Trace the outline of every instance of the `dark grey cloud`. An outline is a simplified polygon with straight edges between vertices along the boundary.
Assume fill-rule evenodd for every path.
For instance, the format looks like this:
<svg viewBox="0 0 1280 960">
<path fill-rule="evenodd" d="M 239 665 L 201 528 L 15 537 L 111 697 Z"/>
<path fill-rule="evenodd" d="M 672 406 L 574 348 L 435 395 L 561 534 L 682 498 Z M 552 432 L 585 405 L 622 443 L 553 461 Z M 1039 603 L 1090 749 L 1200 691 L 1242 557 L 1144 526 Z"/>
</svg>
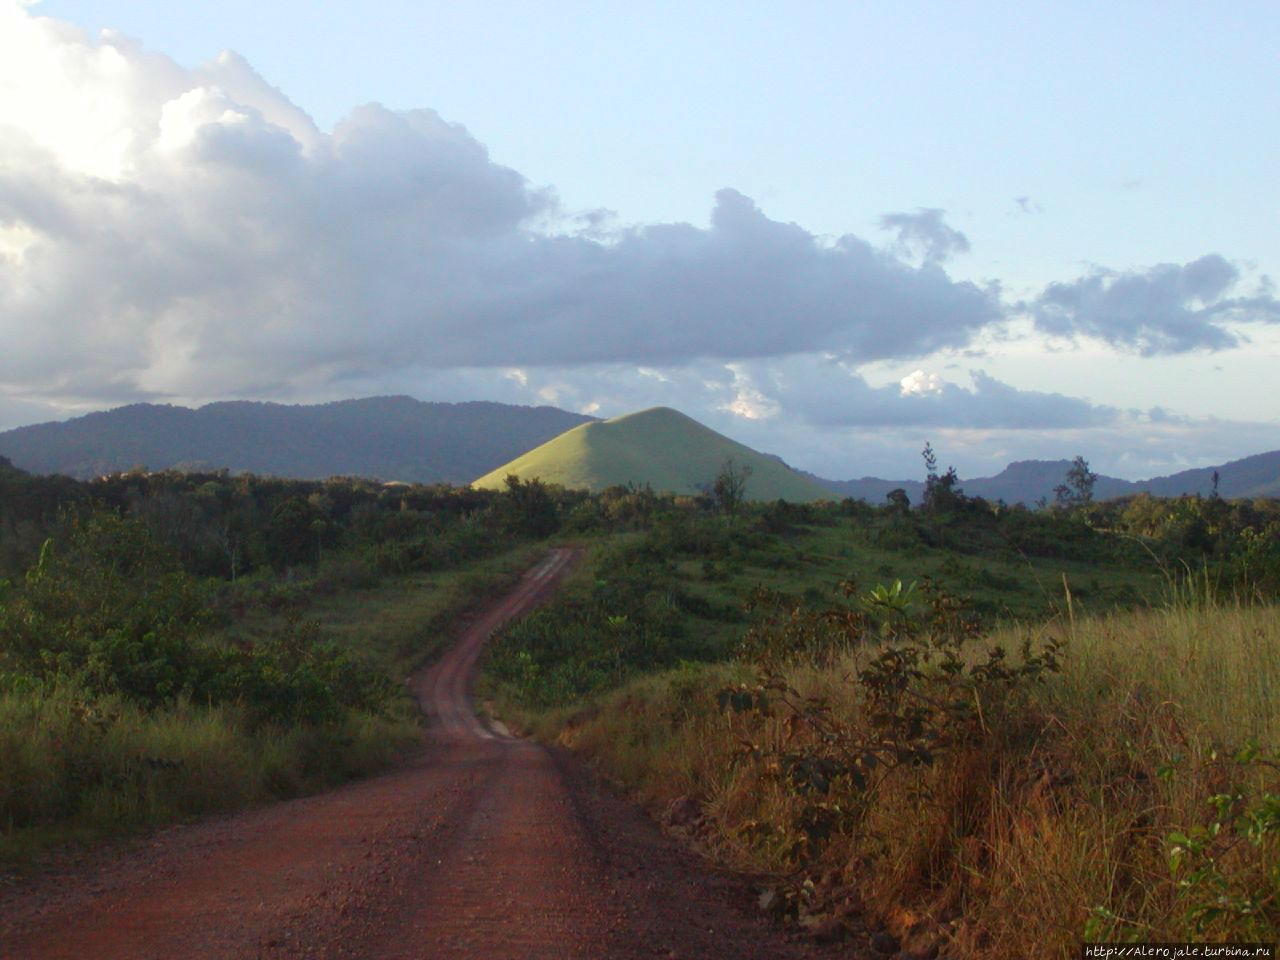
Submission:
<svg viewBox="0 0 1280 960">
<path fill-rule="evenodd" d="M 1147 356 L 1203 349 L 1216 350 L 1236 346 L 1242 341 L 1231 325 L 1243 323 L 1280 323 L 1280 304 L 1263 285 L 1253 296 L 1229 296 L 1240 285 L 1240 271 L 1219 254 L 1210 254 L 1185 264 L 1161 264 L 1142 272 L 1120 272 L 1098 269 L 1074 281 L 1050 284 L 1035 300 L 1025 306 L 1040 331 L 1063 337 L 1088 336 Z"/>
<path fill-rule="evenodd" d="M 917 256 L 927 263 L 940 264 L 955 255 L 968 252 L 970 248 L 969 240 L 963 233 L 947 225 L 944 219 L 945 211 L 937 208 L 922 208 L 913 213 L 890 213 L 882 215 L 878 222 L 881 229 L 896 232 L 896 249 L 905 256 Z"/>
</svg>

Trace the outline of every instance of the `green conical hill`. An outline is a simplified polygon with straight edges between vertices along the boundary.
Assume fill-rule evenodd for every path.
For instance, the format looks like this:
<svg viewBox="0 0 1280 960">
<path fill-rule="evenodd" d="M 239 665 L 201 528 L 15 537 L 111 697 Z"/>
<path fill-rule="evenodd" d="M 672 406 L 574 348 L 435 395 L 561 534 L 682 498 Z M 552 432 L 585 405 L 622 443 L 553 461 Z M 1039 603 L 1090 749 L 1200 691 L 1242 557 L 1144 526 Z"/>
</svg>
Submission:
<svg viewBox="0 0 1280 960">
<path fill-rule="evenodd" d="M 747 499 L 805 502 L 832 498 L 829 492 L 778 462 L 714 431 L 674 409 L 659 407 L 603 421 L 591 422 L 575 427 L 472 482 L 478 488 L 501 489 L 508 474 L 571 488 L 598 491 L 614 485 L 649 485 L 654 491 L 694 495 L 713 483 L 728 458 L 752 471 L 744 489 Z"/>
</svg>

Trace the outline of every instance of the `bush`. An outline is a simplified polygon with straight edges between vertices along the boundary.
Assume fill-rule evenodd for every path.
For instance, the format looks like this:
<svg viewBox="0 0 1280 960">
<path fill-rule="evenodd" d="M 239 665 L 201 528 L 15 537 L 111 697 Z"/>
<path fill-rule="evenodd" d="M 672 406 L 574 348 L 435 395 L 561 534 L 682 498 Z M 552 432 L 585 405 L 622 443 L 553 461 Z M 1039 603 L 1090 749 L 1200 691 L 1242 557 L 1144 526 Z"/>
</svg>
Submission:
<svg viewBox="0 0 1280 960">
<path fill-rule="evenodd" d="M 521 704 L 538 708 L 568 704 L 617 685 L 637 673 L 663 668 L 685 660 L 705 660 L 724 653 L 686 631 L 684 608 L 694 601 L 671 589 L 657 589 L 643 576 L 620 574 L 566 594 L 499 633 L 490 643 L 485 672 L 504 685 Z"/>
<path fill-rule="evenodd" d="M 171 552 L 155 542 L 144 524 L 103 511 L 84 521 L 71 517 L 61 547 L 49 540 L 21 590 L 0 606 L 0 635 L 5 639 L 0 669 L 50 684 L 68 680 L 92 696 L 121 698 L 149 709 L 186 699 L 200 703 L 242 703 L 259 723 L 316 724 L 335 722 L 345 710 L 381 710 L 394 696 L 389 681 L 334 647 L 316 642 L 317 625 L 290 621 L 283 631 L 259 644 L 242 647 L 219 645 L 203 639 L 199 629 L 208 618 L 207 593 L 181 570 Z"/>
</svg>

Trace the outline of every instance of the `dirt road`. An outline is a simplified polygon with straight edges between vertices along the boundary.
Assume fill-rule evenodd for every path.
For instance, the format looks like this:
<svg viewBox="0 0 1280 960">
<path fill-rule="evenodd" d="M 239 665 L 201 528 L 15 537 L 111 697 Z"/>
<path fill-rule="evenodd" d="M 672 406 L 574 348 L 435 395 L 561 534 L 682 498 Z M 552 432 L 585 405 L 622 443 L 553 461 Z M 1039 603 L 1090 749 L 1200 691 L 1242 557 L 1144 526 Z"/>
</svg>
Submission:
<svg viewBox="0 0 1280 960">
<path fill-rule="evenodd" d="M 610 795 L 570 758 L 490 730 L 471 711 L 467 683 L 483 643 L 498 626 L 543 601 L 574 557 L 569 550 L 556 550 L 466 628 L 449 654 L 413 681 L 414 690 L 432 721 L 429 747 L 412 762 L 381 776 L 321 795 L 162 832 L 134 851 L 105 863 L 42 877 L 0 898 L 0 957 L 15 960 L 212 960 L 216 958 L 446 958 L 728 958 L 813 956 L 812 947 L 790 942 L 729 902 L 739 891 L 732 881 L 708 873 L 677 849 L 631 806 Z"/>
</svg>

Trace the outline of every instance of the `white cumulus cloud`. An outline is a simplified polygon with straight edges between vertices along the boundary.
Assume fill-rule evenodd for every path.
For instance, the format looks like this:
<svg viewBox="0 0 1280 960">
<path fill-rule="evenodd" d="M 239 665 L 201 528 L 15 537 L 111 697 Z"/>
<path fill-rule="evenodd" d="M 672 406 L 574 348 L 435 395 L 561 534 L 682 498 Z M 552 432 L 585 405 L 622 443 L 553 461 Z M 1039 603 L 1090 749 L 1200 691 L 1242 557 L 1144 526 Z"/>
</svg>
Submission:
<svg viewBox="0 0 1280 960">
<path fill-rule="evenodd" d="M 943 266 L 971 245 L 936 207 L 884 215 L 888 249 L 852 234 L 830 239 L 770 217 L 752 198 L 726 187 L 709 199 L 710 223 L 619 224 L 605 211 L 564 210 L 555 195 L 495 160 L 467 129 L 427 109 L 395 112 L 375 103 L 358 106 L 328 132 L 233 52 L 191 69 L 116 33 L 94 37 L 10 0 L 0 0 L 0 427 L 144 399 L 320 399 L 381 393 L 555 403 L 608 416 L 657 404 L 670 404 L 768 449 L 836 461 L 887 449 L 920 447 L 908 428 L 976 437 L 1038 432 L 1047 450 L 1073 431 L 1151 431 L 1151 423 L 1077 396 L 1019 389 L 977 370 L 966 388 L 928 372 L 1020 312 L 1051 337 L 1091 337 L 1124 352 L 1165 353 L 1237 344 L 1247 323 L 1280 321 L 1280 307 L 1267 286 L 1245 291 L 1240 267 L 1218 255 L 1136 271 L 1093 270 L 1011 310 L 997 285 L 960 282 Z M 905 361 L 903 380 L 873 388 L 859 371 L 874 360 Z M 1169 427 L 1169 448 L 1191 428 Z"/>
<path fill-rule="evenodd" d="M 0 336 L 15 348 L 0 355 L 0 389 L 66 403 L 167 397 L 280 396 L 396 376 L 409 368 L 498 367 L 624 362 L 650 366 L 708 358 L 727 360 L 825 350 L 861 360 L 915 356 L 960 344 L 1003 315 L 996 291 L 953 280 L 932 259 L 919 268 L 852 235 L 829 241 L 768 217 L 750 198 L 728 188 L 716 194 L 709 228 L 676 223 L 612 228 L 559 209 L 553 194 L 494 161 L 466 129 L 428 110 L 395 112 L 373 103 L 355 109 L 329 134 L 231 52 L 192 70 L 115 33 L 92 38 L 73 27 L 7 4 L 0 32 Z"/>
<path fill-rule="evenodd" d="M 901 396 L 925 396 L 943 393 L 944 384 L 940 377 L 936 374 L 917 369 L 899 380 Z"/>
</svg>

